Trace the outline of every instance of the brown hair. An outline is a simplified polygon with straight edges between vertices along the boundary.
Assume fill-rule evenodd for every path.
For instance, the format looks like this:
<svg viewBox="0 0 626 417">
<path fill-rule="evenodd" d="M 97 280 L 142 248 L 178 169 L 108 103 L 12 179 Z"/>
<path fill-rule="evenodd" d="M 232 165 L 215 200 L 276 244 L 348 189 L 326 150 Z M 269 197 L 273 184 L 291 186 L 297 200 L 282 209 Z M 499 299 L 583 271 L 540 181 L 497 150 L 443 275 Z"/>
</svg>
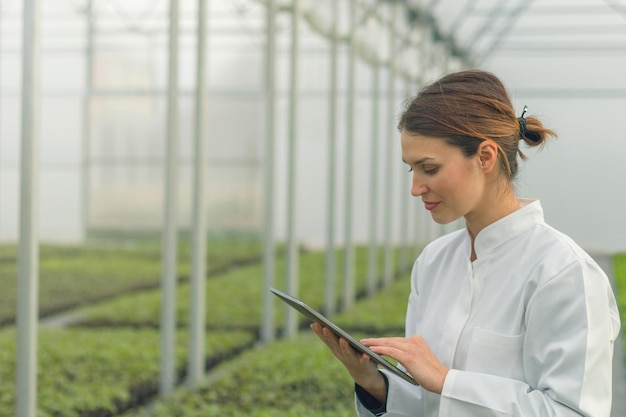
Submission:
<svg viewBox="0 0 626 417">
<path fill-rule="evenodd" d="M 426 86 L 409 102 L 401 116 L 398 128 L 412 133 L 443 138 L 450 145 L 460 148 L 465 156 L 469 157 L 476 154 L 479 144 L 485 140 L 492 140 L 497 144 L 502 171 L 510 182 L 518 172 L 517 154 L 522 159 L 527 159 L 518 146 L 521 139 L 529 146 L 543 145 L 549 136 L 557 136 L 553 131 L 544 127 L 540 120 L 532 116 L 526 117 L 525 130 L 520 130 L 520 121 L 514 111 L 508 94 L 503 84 L 494 74 L 480 70 L 465 70 L 449 74 Z"/>
</svg>

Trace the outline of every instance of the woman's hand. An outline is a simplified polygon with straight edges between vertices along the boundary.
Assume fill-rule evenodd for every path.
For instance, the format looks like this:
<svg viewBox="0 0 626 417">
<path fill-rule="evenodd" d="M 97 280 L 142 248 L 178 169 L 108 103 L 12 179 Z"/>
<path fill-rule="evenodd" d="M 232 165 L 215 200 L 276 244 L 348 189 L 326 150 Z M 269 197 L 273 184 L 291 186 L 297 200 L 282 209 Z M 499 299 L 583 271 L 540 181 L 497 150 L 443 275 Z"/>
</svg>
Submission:
<svg viewBox="0 0 626 417">
<path fill-rule="evenodd" d="M 370 338 L 361 340 L 361 343 L 370 348 L 375 353 L 393 358 L 403 365 L 408 372 L 416 381 L 420 385 L 427 390 L 436 393 L 441 394 L 446 376 L 449 370 L 448 368 L 441 364 L 424 339 L 419 335 L 415 335 L 409 338 L 398 337 L 390 338 Z"/>
<path fill-rule="evenodd" d="M 335 357 L 341 361 L 356 383 L 366 390 L 380 402 L 385 402 L 387 389 L 385 381 L 383 377 L 378 370 L 376 363 L 372 361 L 369 355 L 361 353 L 352 348 L 346 340 L 338 337 L 329 329 L 318 323 L 313 323 L 310 327 L 317 335 L 329 348 Z"/>
</svg>

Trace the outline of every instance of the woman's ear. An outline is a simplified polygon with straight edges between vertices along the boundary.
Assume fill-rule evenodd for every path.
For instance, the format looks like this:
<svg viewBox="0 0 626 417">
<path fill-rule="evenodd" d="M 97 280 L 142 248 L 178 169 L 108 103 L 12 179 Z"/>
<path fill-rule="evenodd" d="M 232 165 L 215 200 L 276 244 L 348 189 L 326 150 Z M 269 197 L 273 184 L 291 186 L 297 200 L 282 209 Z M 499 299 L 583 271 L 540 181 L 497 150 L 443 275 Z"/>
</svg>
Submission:
<svg viewBox="0 0 626 417">
<path fill-rule="evenodd" d="M 481 168 L 483 172 L 487 174 L 493 171 L 496 166 L 498 162 L 498 147 L 496 143 L 490 140 L 485 140 L 480 144 L 477 152 L 480 162 Z"/>
</svg>

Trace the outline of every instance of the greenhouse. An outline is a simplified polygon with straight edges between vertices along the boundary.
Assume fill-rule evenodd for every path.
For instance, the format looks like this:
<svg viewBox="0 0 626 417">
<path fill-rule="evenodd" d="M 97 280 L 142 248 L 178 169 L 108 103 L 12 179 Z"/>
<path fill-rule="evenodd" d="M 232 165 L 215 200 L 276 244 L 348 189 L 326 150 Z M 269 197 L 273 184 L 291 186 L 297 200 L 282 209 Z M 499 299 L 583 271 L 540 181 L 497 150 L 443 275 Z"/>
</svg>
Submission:
<svg viewBox="0 0 626 417">
<path fill-rule="evenodd" d="M 529 149 L 513 184 L 516 195 L 541 200 L 547 222 L 576 241 L 609 277 L 624 324 L 626 320 L 626 211 L 623 111 L 626 107 L 626 1 L 618 0 L 166 0 L 56 0 L 0 1 L 0 281 L 4 287 L 0 295 L 0 416 L 36 417 L 71 416 L 354 416 L 354 380 L 309 329 L 310 321 L 270 293 L 272 286 L 300 298 L 357 338 L 404 336 L 414 262 L 429 243 L 465 228 L 467 217 L 439 223 L 417 194 L 401 143 L 401 116 L 420 91 L 446 74 L 475 69 L 496 73 L 507 87 L 516 117 L 540 117 L 559 137 L 539 151 Z M 625 415 L 626 401 L 623 336 L 620 332 L 614 348 L 612 417 Z"/>
</svg>

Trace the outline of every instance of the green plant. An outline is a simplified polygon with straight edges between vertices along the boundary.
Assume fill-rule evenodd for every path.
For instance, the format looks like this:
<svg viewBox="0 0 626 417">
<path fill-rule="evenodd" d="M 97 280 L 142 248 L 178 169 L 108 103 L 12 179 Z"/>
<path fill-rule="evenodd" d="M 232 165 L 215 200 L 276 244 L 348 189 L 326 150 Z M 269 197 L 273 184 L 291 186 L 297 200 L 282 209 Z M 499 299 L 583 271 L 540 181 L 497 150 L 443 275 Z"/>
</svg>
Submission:
<svg viewBox="0 0 626 417">
<path fill-rule="evenodd" d="M 97 245 L 42 245 L 40 249 L 39 266 L 39 310 L 42 315 L 47 315 L 115 296 L 152 288 L 158 288 L 161 275 L 161 251 L 157 240 L 141 240 L 135 244 L 110 243 Z M 224 238 L 222 241 L 215 238 L 207 241 L 207 275 L 213 275 L 227 268 L 246 263 L 260 261 L 261 247 L 258 240 L 244 241 Z M 15 318 L 17 292 L 16 288 L 17 266 L 17 250 L 15 245 L 2 245 L 0 249 L 0 284 L 4 290 L 0 294 L 0 324 L 12 323 Z M 190 246 L 187 241 L 180 241 L 179 248 L 177 274 L 184 282 L 189 275 Z"/>
<path fill-rule="evenodd" d="M 150 414 L 154 417 L 231 416 L 253 416 L 257 417 L 274 416 L 305 416 L 309 417 L 354 416 L 353 403 L 353 384 L 344 368 L 315 336 L 308 332 L 292 340 L 284 340 L 262 348 L 249 351 L 234 360 L 225 376 L 214 383 L 205 385 L 194 391 L 186 389 L 180 390 L 171 398 L 157 403 Z M 126 416 L 141 416 L 146 410 L 130 411 Z"/>
<path fill-rule="evenodd" d="M 158 331 L 151 329 L 48 329 L 42 328 L 39 333 L 38 360 L 38 417 L 103 415 L 114 415 L 156 394 L 159 371 L 160 340 Z M 14 407 L 15 355 L 15 330 L 11 328 L 0 331 L 0 415 L 12 415 Z M 206 337 L 207 358 L 213 358 L 217 361 L 228 356 L 233 352 L 251 344 L 256 336 L 248 332 L 213 332 Z M 180 373 L 184 370 L 187 354 L 187 333 L 180 331 L 176 339 L 176 366 Z"/>
<path fill-rule="evenodd" d="M 46 254 L 41 266 L 58 286 L 42 292 L 42 299 L 61 298 L 70 294 L 83 304 L 87 293 L 101 294 L 108 289 L 108 284 L 120 291 L 115 297 L 84 309 L 86 327 L 56 330 L 42 328 L 39 337 L 39 417 L 74 416 L 113 416 L 155 397 L 158 372 L 160 293 L 159 288 L 137 292 L 115 286 L 117 276 L 120 280 L 158 264 L 159 250 L 147 246 L 140 248 L 41 248 Z M 320 342 L 313 343 L 305 337 L 303 342 L 300 338 L 246 353 L 241 362 L 235 360 L 236 375 L 219 381 L 217 395 L 212 388 L 200 396 L 182 389 L 178 395 L 184 398 L 178 402 L 158 403 L 154 409 L 158 415 L 283 416 L 323 417 L 328 416 L 353 416 L 351 384 L 337 383 L 348 376 Z M 240 350 L 250 349 L 261 320 L 262 268 L 258 263 L 247 266 L 235 262 L 207 280 L 207 360 L 221 363 Z M 299 294 L 315 307 L 322 307 L 325 289 L 325 252 L 303 252 L 299 260 Z M 11 415 L 14 400 L 15 334 L 11 327 L 0 332 L 0 415 Z M 180 330 L 177 339 L 177 369 L 183 373 L 186 354 L 186 328 L 189 311 L 189 285 L 183 281 L 177 287 L 177 317 Z M 361 300 L 362 312 L 376 315 L 378 328 L 398 327 L 402 321 L 396 309 L 386 309 L 387 315 L 375 313 L 376 301 Z M 356 251 L 355 273 L 357 294 L 364 295 L 368 249 L 359 247 Z M 337 250 L 336 289 L 338 301 L 343 295 L 343 251 Z M 277 354 L 284 368 L 297 368 L 297 372 L 287 377 L 271 372 L 268 366 Z M 276 286 L 283 289 L 285 265 L 278 250 Z M 359 313 L 345 313 L 354 330 L 361 331 L 368 318 L 359 320 Z M 378 301 L 395 305 L 403 290 L 394 284 L 381 294 L 396 292 L 389 301 Z M 276 299 L 275 310 L 278 327 L 283 323 L 286 307 Z M 13 249 L 0 250 L 0 256 L 12 256 Z M 378 270 L 382 272 L 382 251 L 379 251 Z M 133 261 L 128 261 L 123 255 L 133 253 Z M 328 405 L 311 407 L 309 401 Z M 115 266 L 116 272 L 106 269 Z M 243 412 L 239 400 L 245 405 Z"/>
</svg>

